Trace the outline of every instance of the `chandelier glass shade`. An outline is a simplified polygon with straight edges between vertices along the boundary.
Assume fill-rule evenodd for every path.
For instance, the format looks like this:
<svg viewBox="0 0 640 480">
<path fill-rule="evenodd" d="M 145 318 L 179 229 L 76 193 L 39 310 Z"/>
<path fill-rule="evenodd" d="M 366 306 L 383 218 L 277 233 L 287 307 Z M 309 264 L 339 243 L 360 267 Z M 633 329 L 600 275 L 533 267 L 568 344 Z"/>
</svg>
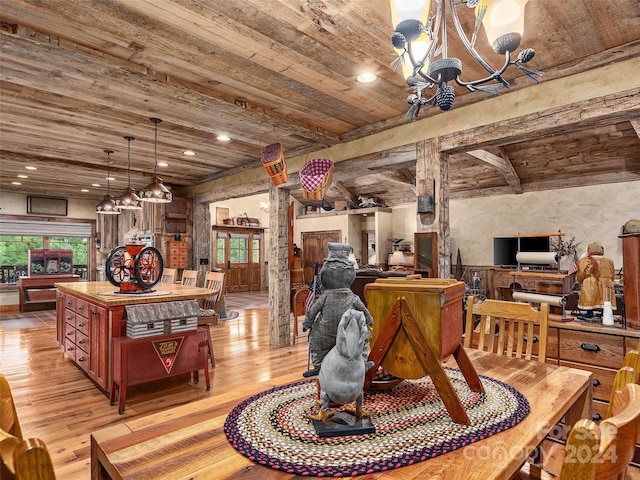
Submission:
<svg viewBox="0 0 640 480">
<path fill-rule="evenodd" d="M 155 124 L 154 159 L 154 174 L 151 183 L 146 186 L 142 191 L 140 197 L 143 202 L 158 203 L 170 203 L 172 200 L 172 192 L 162 183 L 162 179 L 157 176 L 157 167 L 158 163 L 157 159 L 158 125 L 162 120 L 157 118 L 149 118 Z"/>
<path fill-rule="evenodd" d="M 131 142 L 136 138 L 128 136 L 123 137 L 128 141 L 128 185 L 123 194 L 118 197 L 115 201 L 116 206 L 121 209 L 136 210 L 142 209 L 142 201 L 131 187 L 131 159 L 130 150 Z"/>
<path fill-rule="evenodd" d="M 107 153 L 107 194 L 103 198 L 103 199 L 96 207 L 96 214 L 120 214 L 121 212 L 117 206 L 113 198 L 110 194 L 110 175 L 109 171 L 110 159 L 110 155 L 114 151 L 105 149 L 104 152 Z"/>
<path fill-rule="evenodd" d="M 523 49 L 514 60 L 511 55 L 518 49 L 524 32 L 524 8 L 529 0 L 390 0 L 394 32 L 391 38 L 392 44 L 399 56 L 391 65 L 395 69 L 402 67 L 404 78 L 414 91 L 406 100 L 411 106 L 408 114 L 410 118 L 416 117 L 422 105 L 438 105 L 441 110 L 452 109 L 455 98 L 454 83 L 472 92 L 481 91 L 497 95 L 497 89 L 511 87 L 502 76 L 509 67 L 515 66 L 536 83 L 542 72 L 523 66 L 535 56 L 534 49 Z M 463 63 L 460 59 L 448 56 L 447 47 L 447 12 L 449 12 L 458 37 L 471 56 L 488 73 L 485 77 L 469 81 L 462 80 Z M 504 56 L 501 65 L 495 69 L 475 50 L 476 42 L 481 26 L 485 31 L 488 41 L 495 53 Z M 456 9 L 465 6 L 474 10 L 475 27 L 469 36 L 464 30 Z"/>
</svg>

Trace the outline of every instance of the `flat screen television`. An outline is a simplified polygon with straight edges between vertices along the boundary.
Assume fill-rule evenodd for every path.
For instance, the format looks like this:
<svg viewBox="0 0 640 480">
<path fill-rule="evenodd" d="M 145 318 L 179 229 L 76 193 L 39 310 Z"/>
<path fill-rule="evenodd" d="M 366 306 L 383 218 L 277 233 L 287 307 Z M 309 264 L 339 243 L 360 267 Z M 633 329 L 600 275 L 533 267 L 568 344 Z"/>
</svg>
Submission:
<svg viewBox="0 0 640 480">
<path fill-rule="evenodd" d="M 509 267 L 516 267 L 518 264 L 516 257 L 518 251 L 518 238 L 514 237 L 494 237 L 494 265 Z M 550 251 L 549 237 L 545 236 L 536 236 L 534 237 L 519 237 L 520 243 L 520 251 L 525 252 L 546 252 Z"/>
</svg>

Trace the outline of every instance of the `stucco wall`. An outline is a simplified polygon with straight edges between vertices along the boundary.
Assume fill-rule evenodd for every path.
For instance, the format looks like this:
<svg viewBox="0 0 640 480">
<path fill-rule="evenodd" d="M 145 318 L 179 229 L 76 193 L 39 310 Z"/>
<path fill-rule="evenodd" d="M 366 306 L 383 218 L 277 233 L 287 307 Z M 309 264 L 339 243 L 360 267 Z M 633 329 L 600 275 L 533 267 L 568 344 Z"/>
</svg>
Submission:
<svg viewBox="0 0 640 480">
<path fill-rule="evenodd" d="M 562 231 L 580 241 L 579 252 L 589 243 L 597 241 L 604 246 L 606 255 L 612 258 L 617 268 L 622 267 L 622 244 L 618 237 L 625 222 L 633 218 L 640 218 L 640 181 L 525 193 L 518 195 L 507 195 L 450 201 L 450 217 L 453 260 L 460 248 L 463 263 L 474 265 L 493 265 L 493 237 L 510 236 L 520 233 L 525 234 Z"/>
<path fill-rule="evenodd" d="M 0 190 L 0 213 L 9 215 L 27 215 L 27 195 L 18 193 L 8 192 L 4 192 Z M 95 207 L 99 202 L 92 200 L 88 200 L 68 199 L 68 213 L 66 218 L 89 219 L 96 219 Z"/>
</svg>

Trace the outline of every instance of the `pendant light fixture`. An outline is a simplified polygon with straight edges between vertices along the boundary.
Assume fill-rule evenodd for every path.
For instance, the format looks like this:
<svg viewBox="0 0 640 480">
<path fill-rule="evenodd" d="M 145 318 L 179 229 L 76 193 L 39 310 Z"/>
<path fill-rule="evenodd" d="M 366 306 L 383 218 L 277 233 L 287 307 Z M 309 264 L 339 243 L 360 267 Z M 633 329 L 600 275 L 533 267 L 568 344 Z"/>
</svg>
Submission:
<svg viewBox="0 0 640 480">
<path fill-rule="evenodd" d="M 162 184 L 162 179 L 157 176 L 157 170 L 158 160 L 157 162 L 158 124 L 163 120 L 156 118 L 149 118 L 155 124 L 154 159 L 154 175 L 151 183 L 145 187 L 141 193 L 141 199 L 143 202 L 162 203 L 170 203 L 172 200 L 172 193 Z"/>
<path fill-rule="evenodd" d="M 135 140 L 135 138 L 130 136 L 123 137 L 128 141 L 128 185 L 123 194 L 118 197 L 115 201 L 116 206 L 121 209 L 136 210 L 142 209 L 142 201 L 131 187 L 131 162 L 130 149 L 131 141 Z"/>
<path fill-rule="evenodd" d="M 107 153 L 107 194 L 103 198 L 103 199 L 96 207 L 96 213 L 101 214 L 120 214 L 121 212 L 118 207 L 117 207 L 113 198 L 110 194 L 110 173 L 109 169 L 110 161 L 110 155 L 114 151 L 105 149 L 104 152 Z"/>
</svg>

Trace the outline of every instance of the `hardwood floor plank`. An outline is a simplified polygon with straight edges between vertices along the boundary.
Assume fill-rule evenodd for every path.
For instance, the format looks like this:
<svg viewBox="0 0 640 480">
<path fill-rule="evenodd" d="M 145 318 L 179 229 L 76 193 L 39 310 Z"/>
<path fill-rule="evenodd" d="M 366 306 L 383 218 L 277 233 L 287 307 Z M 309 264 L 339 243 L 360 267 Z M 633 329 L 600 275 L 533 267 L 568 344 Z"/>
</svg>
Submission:
<svg viewBox="0 0 640 480">
<path fill-rule="evenodd" d="M 102 391 L 74 364 L 64 357 L 55 340 L 55 311 L 0 314 L 0 372 L 8 378 L 16 403 L 23 431 L 27 436 L 41 438 L 49 448 L 58 479 L 90 479 L 90 433 L 105 427 L 139 418 L 142 425 L 146 422 L 145 417 L 151 414 L 161 415 L 169 408 L 185 404 L 185 429 L 189 402 L 209 397 L 201 372 L 200 384 L 191 384 L 188 374 L 128 388 L 125 414 L 119 415 L 117 405 L 111 406 L 107 395 Z M 292 347 L 273 347 L 268 344 L 268 294 L 251 292 L 250 294 L 228 294 L 227 309 L 240 312 L 234 320 L 222 321 L 212 330 L 216 367 L 210 369 L 212 391 L 222 392 L 265 381 L 286 374 L 303 372 L 307 367 L 307 343 L 302 338 Z M 219 434 L 221 442 L 227 443 L 221 425 L 212 425 L 209 434 Z M 215 410 L 232 408 L 238 402 L 230 398 L 229 402 L 214 406 Z M 209 459 L 220 463 L 222 472 L 225 468 L 223 458 L 216 458 L 215 452 L 205 452 Z M 252 463 L 246 459 L 248 469 Z"/>
<path fill-rule="evenodd" d="M 177 448 L 171 461 L 180 463 L 181 435 L 200 418 L 189 408 L 193 401 L 209 397 L 202 376 L 199 384 L 192 384 L 186 375 L 128 388 L 125 414 L 119 416 L 116 405 L 110 406 L 108 397 L 74 364 L 64 357 L 55 340 L 55 311 L 24 313 L 0 314 L 0 372 L 8 378 L 14 395 L 23 431 L 27 437 L 40 437 L 49 447 L 58 480 L 86 480 L 90 478 L 90 433 L 108 426 L 119 425 L 126 430 L 146 427 L 151 422 L 180 422 L 181 428 L 175 432 Z M 268 295 L 252 293 L 248 294 L 228 294 L 227 309 L 240 312 L 236 319 L 220 322 L 212 331 L 217 366 L 210 369 L 212 391 L 221 394 L 217 403 L 211 407 L 212 418 L 222 411 L 230 411 L 237 403 L 237 395 L 224 395 L 228 391 L 245 388 L 249 397 L 253 384 L 289 375 L 295 380 L 307 369 L 308 349 L 305 335 L 301 335 L 292 347 L 273 347 L 268 344 Z M 217 435 L 215 447 L 203 453 L 209 463 L 218 464 L 220 475 L 240 470 L 236 462 L 242 462 L 242 478 L 282 478 L 282 473 L 258 467 L 240 455 L 231 463 L 224 453 L 228 447 L 220 422 L 211 422 L 210 428 L 201 435 Z M 197 475 L 197 466 L 184 465 L 185 477 Z M 153 455 L 153 438 L 147 438 L 145 454 Z M 630 469 L 629 480 L 640 480 L 640 469 Z M 180 405 L 184 406 L 169 417 L 167 409 Z M 5 319 L 16 320 L 9 323 L 9 328 L 4 328 Z"/>
</svg>

